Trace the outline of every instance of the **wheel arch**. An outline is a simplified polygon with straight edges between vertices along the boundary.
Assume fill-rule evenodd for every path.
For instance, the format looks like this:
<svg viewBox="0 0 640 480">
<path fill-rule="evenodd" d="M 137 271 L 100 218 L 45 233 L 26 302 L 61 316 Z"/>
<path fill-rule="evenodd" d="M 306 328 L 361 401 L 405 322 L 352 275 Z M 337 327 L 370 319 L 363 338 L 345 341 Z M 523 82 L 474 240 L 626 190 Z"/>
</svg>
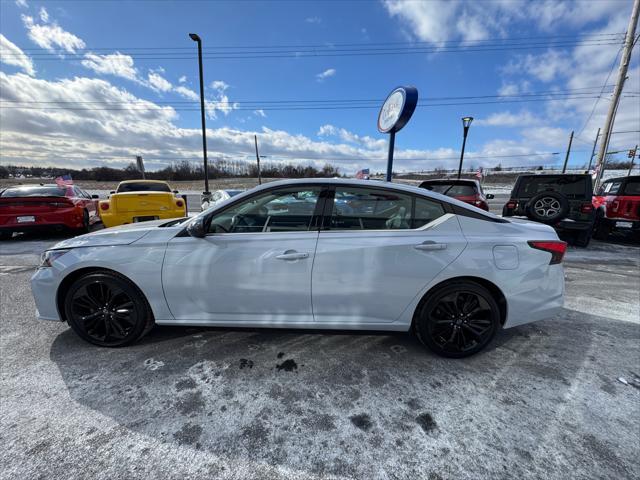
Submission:
<svg viewBox="0 0 640 480">
<path fill-rule="evenodd" d="M 439 289 L 449 284 L 464 281 L 474 282 L 487 289 L 491 294 L 498 305 L 500 312 L 500 323 L 504 326 L 507 318 L 508 308 L 508 304 L 505 296 L 500 288 L 492 282 L 484 278 L 473 276 L 459 276 L 446 279 L 431 287 L 422 297 L 416 306 L 412 318 L 412 331 L 415 326 L 416 318 L 423 304 L 435 290 Z"/>
<path fill-rule="evenodd" d="M 153 311 L 145 294 L 136 284 L 136 283 L 127 276 L 117 271 L 108 268 L 100 267 L 85 267 L 70 272 L 59 284 L 56 294 L 56 305 L 61 321 L 67 321 L 64 305 L 64 300 L 67 293 L 72 284 L 78 279 L 86 274 L 95 273 L 109 273 L 120 277 L 128 281 L 137 289 L 149 306 L 149 310 L 153 316 Z"/>
</svg>

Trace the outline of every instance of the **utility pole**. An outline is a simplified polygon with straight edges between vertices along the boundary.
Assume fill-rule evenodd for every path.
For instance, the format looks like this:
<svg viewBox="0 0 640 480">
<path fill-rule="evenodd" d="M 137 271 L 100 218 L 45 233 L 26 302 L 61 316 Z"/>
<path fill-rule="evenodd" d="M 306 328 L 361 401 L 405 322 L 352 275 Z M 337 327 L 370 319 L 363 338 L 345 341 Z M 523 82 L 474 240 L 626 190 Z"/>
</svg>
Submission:
<svg viewBox="0 0 640 480">
<path fill-rule="evenodd" d="M 257 135 L 254 135 L 254 139 L 256 156 L 257 165 L 258 183 L 261 184 L 261 177 L 260 162 L 260 158 L 258 148 L 257 139 Z"/>
<path fill-rule="evenodd" d="M 626 33 L 624 47 L 622 55 L 617 79 L 604 127 L 603 136 L 603 140 L 600 145 L 597 163 L 599 167 L 595 183 L 594 188 L 597 189 L 601 180 L 604 169 L 604 163 L 618 106 L 623 88 L 625 82 L 634 42 L 636 29 L 640 12 L 640 0 L 634 0 L 632 11 L 628 27 Z"/>
<path fill-rule="evenodd" d="M 592 151 L 590 158 L 588 167 L 587 171 L 588 173 L 591 169 L 591 167 L 595 153 L 595 151 L 600 133 L 601 129 L 599 127 L 597 133 L 594 143 Z"/>
<path fill-rule="evenodd" d="M 571 131 L 571 132 L 565 158 L 562 172 L 563 174 L 566 172 L 567 164 L 569 159 L 574 133 L 574 131 Z"/>
</svg>

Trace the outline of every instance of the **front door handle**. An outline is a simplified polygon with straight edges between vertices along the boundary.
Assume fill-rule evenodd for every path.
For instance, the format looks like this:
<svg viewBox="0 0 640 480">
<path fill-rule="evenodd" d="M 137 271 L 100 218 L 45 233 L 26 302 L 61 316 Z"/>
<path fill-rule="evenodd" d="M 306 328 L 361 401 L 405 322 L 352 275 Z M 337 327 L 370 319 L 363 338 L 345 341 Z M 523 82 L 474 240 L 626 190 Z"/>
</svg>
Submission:
<svg viewBox="0 0 640 480">
<path fill-rule="evenodd" d="M 447 248 L 447 244 L 442 243 L 438 243 L 431 241 L 426 241 L 421 244 L 417 245 L 414 246 L 415 249 L 425 251 L 430 251 L 443 250 Z"/>
<path fill-rule="evenodd" d="M 282 260 L 294 260 L 305 259 L 309 257 L 309 253 L 303 252 L 298 252 L 294 250 L 288 250 L 281 254 L 276 256 L 275 258 Z"/>
</svg>

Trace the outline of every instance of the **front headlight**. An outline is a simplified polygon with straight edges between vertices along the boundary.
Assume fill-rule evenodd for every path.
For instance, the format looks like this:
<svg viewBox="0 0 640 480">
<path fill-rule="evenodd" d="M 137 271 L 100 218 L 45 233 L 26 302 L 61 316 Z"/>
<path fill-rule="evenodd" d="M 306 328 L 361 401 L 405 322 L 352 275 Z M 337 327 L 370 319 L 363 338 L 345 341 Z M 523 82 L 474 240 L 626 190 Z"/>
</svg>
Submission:
<svg viewBox="0 0 640 480">
<path fill-rule="evenodd" d="M 47 250 L 41 254 L 41 260 L 40 264 L 38 268 L 43 268 L 52 267 L 53 262 L 60 257 L 69 251 L 69 249 L 62 249 L 58 250 Z"/>
</svg>

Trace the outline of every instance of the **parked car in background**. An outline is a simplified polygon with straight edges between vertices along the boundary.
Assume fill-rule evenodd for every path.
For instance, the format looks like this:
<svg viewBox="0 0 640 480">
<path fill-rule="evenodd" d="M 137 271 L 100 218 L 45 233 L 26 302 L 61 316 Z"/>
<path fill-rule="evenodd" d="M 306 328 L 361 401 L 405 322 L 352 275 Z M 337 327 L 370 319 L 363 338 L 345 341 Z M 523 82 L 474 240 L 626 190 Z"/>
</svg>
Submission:
<svg viewBox="0 0 640 480">
<path fill-rule="evenodd" d="M 100 346 L 122 346 L 139 340 L 156 324 L 163 325 L 411 331 L 429 348 L 440 355 L 462 358 L 484 349 L 499 330 L 554 316 L 563 305 L 564 279 L 562 261 L 566 246 L 551 227 L 531 222 L 511 222 L 453 199 L 424 189 L 394 183 L 336 179 L 305 179 L 278 181 L 259 186 L 190 219 L 151 222 L 108 229 L 61 242 L 43 254 L 41 264 L 31 281 L 39 319 L 67 322 L 82 339 Z"/>
<path fill-rule="evenodd" d="M 468 179 L 436 179 L 432 180 L 425 180 L 418 187 L 423 188 L 455 198 L 459 200 L 489 212 L 489 207 L 487 200 L 495 198 L 493 194 L 484 194 L 481 184 L 478 180 Z"/>
<path fill-rule="evenodd" d="M 243 192 L 245 190 L 235 189 L 231 189 L 229 190 L 217 190 L 211 193 L 210 199 L 202 198 L 201 203 L 201 211 L 203 211 Z"/>
<path fill-rule="evenodd" d="M 107 200 L 99 201 L 99 212 L 103 223 L 106 227 L 152 220 L 177 218 L 178 217 L 185 217 L 187 213 L 185 200 L 177 195 L 178 191 L 172 191 L 167 182 L 152 180 L 128 180 L 120 183 L 116 191 L 112 192 Z"/>
<path fill-rule="evenodd" d="M 88 232 L 91 225 L 99 221 L 99 217 L 97 213 L 97 195 L 91 195 L 76 185 L 61 186 L 55 185 L 30 185 L 10 187 L 0 191 L 0 239 L 9 239 L 14 232 L 26 232 L 35 230 L 52 231 L 59 231 L 66 229 Z"/>
<path fill-rule="evenodd" d="M 614 178 L 604 181 L 593 198 L 593 205 L 596 211 L 596 222 L 593 237 L 604 241 L 612 231 L 617 230 L 630 231 L 635 237 L 640 237 L 640 175 Z"/>
<path fill-rule="evenodd" d="M 531 220 L 553 226 L 561 236 L 566 236 L 569 241 L 577 246 L 586 247 L 589 243 L 593 232 L 595 213 L 592 203 L 593 189 L 592 177 L 588 174 L 526 174 L 518 177 L 511 193 L 510 198 L 503 208 L 503 217 L 511 217 L 516 216 L 525 217 Z"/>
</svg>

